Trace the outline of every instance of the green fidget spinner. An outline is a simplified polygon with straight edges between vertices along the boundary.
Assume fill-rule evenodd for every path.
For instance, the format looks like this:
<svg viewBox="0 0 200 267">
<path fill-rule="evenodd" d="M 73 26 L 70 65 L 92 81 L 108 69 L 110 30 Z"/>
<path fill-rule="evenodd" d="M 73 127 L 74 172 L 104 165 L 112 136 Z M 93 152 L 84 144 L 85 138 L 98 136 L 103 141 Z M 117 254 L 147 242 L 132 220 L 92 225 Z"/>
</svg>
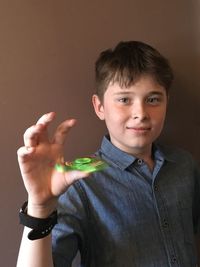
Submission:
<svg viewBox="0 0 200 267">
<path fill-rule="evenodd" d="M 100 171 L 106 168 L 108 165 L 106 162 L 100 159 L 93 157 L 84 157 L 82 158 L 78 158 L 71 162 L 66 162 L 62 164 L 56 163 L 55 165 L 55 169 L 59 172 L 65 172 L 75 170 L 87 172 L 95 172 Z"/>
</svg>

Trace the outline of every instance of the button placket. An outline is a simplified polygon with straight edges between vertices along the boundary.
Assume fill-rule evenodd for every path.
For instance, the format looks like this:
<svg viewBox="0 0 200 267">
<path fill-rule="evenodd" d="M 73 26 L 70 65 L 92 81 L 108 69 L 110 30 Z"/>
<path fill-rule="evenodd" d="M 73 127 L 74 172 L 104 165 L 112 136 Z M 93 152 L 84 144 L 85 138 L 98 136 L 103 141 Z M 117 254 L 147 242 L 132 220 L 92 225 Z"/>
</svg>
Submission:
<svg viewBox="0 0 200 267">
<path fill-rule="evenodd" d="M 169 224 L 167 220 L 165 219 L 164 218 L 162 225 L 163 228 L 165 228 L 169 227 Z"/>
<path fill-rule="evenodd" d="M 172 255 L 171 258 L 171 263 L 174 264 L 177 262 L 177 259 L 175 255 Z"/>
</svg>

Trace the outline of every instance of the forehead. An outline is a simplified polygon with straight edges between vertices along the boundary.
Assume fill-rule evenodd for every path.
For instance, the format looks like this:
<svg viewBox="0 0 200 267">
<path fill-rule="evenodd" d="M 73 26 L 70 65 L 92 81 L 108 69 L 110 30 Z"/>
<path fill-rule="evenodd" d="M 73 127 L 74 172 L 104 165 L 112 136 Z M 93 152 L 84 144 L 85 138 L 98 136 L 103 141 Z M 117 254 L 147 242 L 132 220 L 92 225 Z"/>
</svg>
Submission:
<svg viewBox="0 0 200 267">
<path fill-rule="evenodd" d="M 166 89 L 161 85 L 153 78 L 150 76 L 143 76 L 140 78 L 134 83 L 127 87 L 123 86 L 119 86 L 121 85 L 117 82 L 110 82 L 105 93 L 106 94 L 148 94 L 153 93 L 166 94 Z"/>
</svg>

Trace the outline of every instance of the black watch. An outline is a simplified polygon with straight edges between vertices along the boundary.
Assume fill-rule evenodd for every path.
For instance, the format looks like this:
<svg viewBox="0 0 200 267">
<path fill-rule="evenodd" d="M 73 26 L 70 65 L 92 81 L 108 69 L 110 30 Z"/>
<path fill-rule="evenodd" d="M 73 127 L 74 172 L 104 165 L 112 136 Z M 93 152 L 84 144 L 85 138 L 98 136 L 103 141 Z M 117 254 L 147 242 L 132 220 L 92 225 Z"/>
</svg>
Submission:
<svg viewBox="0 0 200 267">
<path fill-rule="evenodd" d="M 40 239 L 47 236 L 47 235 L 51 233 L 51 231 L 57 222 L 57 211 L 52 212 L 48 218 L 43 218 L 45 219 L 33 217 L 28 215 L 27 212 L 27 206 L 28 202 L 26 201 L 22 206 L 19 213 L 20 224 L 21 224 L 28 227 L 32 229 L 29 233 L 28 236 L 29 239 L 32 240 Z"/>
</svg>

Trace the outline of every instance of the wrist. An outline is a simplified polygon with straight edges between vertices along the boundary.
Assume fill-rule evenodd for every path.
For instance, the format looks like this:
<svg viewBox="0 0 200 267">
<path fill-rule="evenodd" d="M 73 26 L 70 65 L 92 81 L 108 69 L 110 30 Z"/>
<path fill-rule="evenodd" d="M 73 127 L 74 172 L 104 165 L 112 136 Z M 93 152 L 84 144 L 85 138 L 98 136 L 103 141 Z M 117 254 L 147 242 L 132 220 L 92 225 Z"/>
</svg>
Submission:
<svg viewBox="0 0 200 267">
<path fill-rule="evenodd" d="M 27 214 L 36 218 L 45 218 L 49 217 L 50 214 L 55 210 L 57 206 L 57 202 L 55 201 L 50 202 L 47 204 L 36 204 L 34 203 L 30 200 L 28 200 L 27 210 Z"/>
<path fill-rule="evenodd" d="M 57 222 L 57 212 L 55 209 L 48 217 L 44 218 L 39 218 L 31 216 L 27 214 L 27 206 L 28 202 L 26 201 L 22 206 L 19 213 L 20 224 L 32 229 L 28 234 L 28 238 L 31 240 L 34 240 L 46 237 L 48 235 L 52 232 L 51 231 Z"/>
</svg>

